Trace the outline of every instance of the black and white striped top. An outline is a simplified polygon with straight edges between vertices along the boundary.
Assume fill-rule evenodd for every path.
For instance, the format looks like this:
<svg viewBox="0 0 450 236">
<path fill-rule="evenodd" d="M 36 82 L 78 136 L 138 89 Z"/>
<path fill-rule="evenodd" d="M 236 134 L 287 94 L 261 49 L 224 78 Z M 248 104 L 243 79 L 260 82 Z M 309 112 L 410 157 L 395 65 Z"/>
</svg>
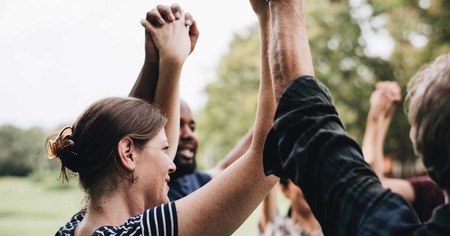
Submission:
<svg viewBox="0 0 450 236">
<path fill-rule="evenodd" d="M 174 201 L 166 204 L 155 207 L 156 208 L 149 209 L 138 215 L 130 218 L 121 226 L 103 226 L 97 229 L 92 235 L 95 236 L 114 235 L 121 236 L 129 235 L 136 236 L 140 235 L 165 236 L 176 236 L 178 235 L 176 207 Z M 72 219 L 64 226 L 59 229 L 55 236 L 70 236 L 74 235 L 75 229 L 84 217 L 87 210 L 83 209 L 72 217 Z"/>
</svg>

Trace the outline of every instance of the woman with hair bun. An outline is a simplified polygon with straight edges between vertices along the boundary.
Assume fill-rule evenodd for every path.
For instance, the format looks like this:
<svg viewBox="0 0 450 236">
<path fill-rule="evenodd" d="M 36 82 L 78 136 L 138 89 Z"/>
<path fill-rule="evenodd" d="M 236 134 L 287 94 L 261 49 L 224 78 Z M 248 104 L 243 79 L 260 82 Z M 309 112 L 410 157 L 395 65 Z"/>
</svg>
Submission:
<svg viewBox="0 0 450 236">
<path fill-rule="evenodd" d="M 141 22 L 146 30 L 146 59 L 140 75 L 130 95 L 138 98 L 121 98 L 115 97 L 105 98 L 95 102 L 84 111 L 72 126 L 66 126 L 55 138 L 49 138 L 47 148 L 50 158 L 61 161 L 61 175 L 66 180 L 68 171 L 77 173 L 81 185 L 87 196 L 86 206 L 72 217 L 68 223 L 60 228 L 55 235 L 231 235 L 253 211 L 276 183 L 278 178 L 273 176 L 266 177 L 263 172 L 262 156 L 264 140 L 271 126 L 274 109 L 274 101 L 270 78 L 267 72 L 262 75 L 261 82 L 260 97 L 251 147 L 240 159 L 205 186 L 188 196 L 171 203 L 167 197 L 169 176 L 177 168 L 172 161 L 177 147 L 179 127 L 179 81 L 181 70 L 185 60 L 194 47 L 199 34 L 194 19 L 175 4 L 171 6 L 159 6 L 147 13 L 146 19 Z M 265 2 L 257 3 L 265 7 Z"/>
</svg>

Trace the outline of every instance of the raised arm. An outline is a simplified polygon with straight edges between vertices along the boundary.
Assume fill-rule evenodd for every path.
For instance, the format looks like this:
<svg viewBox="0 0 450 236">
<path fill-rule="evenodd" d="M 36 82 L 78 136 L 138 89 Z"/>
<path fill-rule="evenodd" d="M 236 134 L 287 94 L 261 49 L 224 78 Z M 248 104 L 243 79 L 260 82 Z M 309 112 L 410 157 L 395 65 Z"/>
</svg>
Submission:
<svg viewBox="0 0 450 236">
<path fill-rule="evenodd" d="M 270 66 L 272 70 L 275 94 L 279 102 L 275 118 L 274 127 L 267 138 L 264 155 L 264 165 L 266 174 L 275 174 L 283 178 L 289 178 L 301 188 L 312 211 L 319 222 L 325 235 L 373 235 L 381 228 L 374 226 L 377 222 L 393 235 L 400 235 L 402 230 L 417 224 L 417 219 L 409 205 L 402 198 L 383 188 L 375 174 L 363 159 L 359 145 L 348 136 L 339 117 L 329 90 L 314 77 L 310 50 L 307 39 L 306 25 L 302 0 L 285 1 L 281 0 L 270 0 L 271 32 Z M 403 225 L 395 224 L 392 217 L 400 218 Z M 389 214 L 389 220 L 384 214 Z"/>
<path fill-rule="evenodd" d="M 365 133 L 362 146 L 362 150 L 366 161 L 373 169 L 379 178 L 383 186 L 390 189 L 405 198 L 410 203 L 414 202 L 415 196 L 414 190 L 412 186 L 408 181 L 403 179 L 387 178 L 383 174 L 384 144 L 385 139 L 391 119 L 398 103 L 401 99 L 401 90 L 398 84 L 392 81 L 377 82 L 376 89 L 372 94 L 370 100 L 370 109 L 368 115 Z"/>
<path fill-rule="evenodd" d="M 397 104 L 401 98 L 401 92 L 397 83 L 390 81 L 377 82 L 376 88 L 372 93 L 370 99 L 370 107 L 367 118 L 366 129 L 363 141 L 362 148 L 366 162 L 369 163 L 379 177 L 383 179 L 383 157 L 384 159 L 383 145 L 392 116 Z"/>
<path fill-rule="evenodd" d="M 159 52 L 155 45 L 151 36 L 149 32 L 145 30 L 145 54 L 144 63 L 138 76 L 138 77 L 129 94 L 129 96 L 143 99 L 153 104 L 159 73 Z"/>
<path fill-rule="evenodd" d="M 271 127 L 274 108 L 274 102 L 272 86 L 269 73 L 266 67 L 261 74 L 260 92 L 257 111 L 253 133 L 251 148 L 240 158 L 229 167 L 203 187 L 186 197 L 181 199 L 176 202 L 178 215 L 179 235 L 231 235 L 245 220 L 253 211 L 274 186 L 278 178 L 273 176 L 267 177 L 264 175 L 262 161 L 263 143 L 268 131 Z M 262 35 L 267 35 L 268 18 L 265 0 L 252 0 L 251 3 L 254 8 L 265 10 L 261 11 L 256 11 L 262 31 Z M 262 37 L 262 69 L 267 63 L 267 50 L 267 42 Z"/>
<path fill-rule="evenodd" d="M 145 30 L 145 56 L 143 65 L 136 81 L 128 96 L 140 98 L 153 103 L 156 90 L 156 87 L 159 75 L 159 51 L 154 42 L 149 31 Z M 171 22 L 179 19 L 181 13 L 181 9 L 178 4 L 173 4 L 170 8 L 166 6 L 158 6 L 158 15 L 154 11 L 148 13 L 146 20 L 153 25 L 161 25 L 167 22 Z M 191 52 L 194 50 L 199 34 L 197 27 L 190 14 L 188 12 L 185 16 L 185 25 L 191 27 L 192 25 L 192 30 L 189 31 L 191 43 Z"/>
<path fill-rule="evenodd" d="M 298 76 L 305 75 L 314 76 L 314 69 L 308 39 L 306 21 L 304 14 L 303 1 L 301 0 L 286 1 L 280 0 L 269 0 L 271 29 L 272 31 L 270 35 L 271 45 L 269 50 L 270 60 L 270 68 L 274 84 L 275 97 L 278 102 L 286 87 Z"/>
<path fill-rule="evenodd" d="M 168 119 L 165 129 L 169 144 L 168 155 L 173 159 L 176 153 L 178 143 L 179 131 L 180 104 L 179 99 L 179 82 L 183 65 L 187 57 L 194 47 L 199 34 L 195 22 L 189 14 L 184 12 L 176 3 L 171 6 L 164 6 L 160 5 L 148 13 L 146 19 L 141 21 L 147 32 L 149 32 L 151 40 L 147 37 L 148 48 L 152 48 L 150 41 L 153 40 L 155 46 L 158 50 L 159 62 L 159 74 L 155 89 L 153 102 L 159 105 L 164 111 Z M 147 80 L 142 79 L 136 83 L 132 91 L 140 95 L 148 94 L 147 99 L 151 98 L 154 82 L 149 80 L 155 76 L 149 76 Z"/>
</svg>

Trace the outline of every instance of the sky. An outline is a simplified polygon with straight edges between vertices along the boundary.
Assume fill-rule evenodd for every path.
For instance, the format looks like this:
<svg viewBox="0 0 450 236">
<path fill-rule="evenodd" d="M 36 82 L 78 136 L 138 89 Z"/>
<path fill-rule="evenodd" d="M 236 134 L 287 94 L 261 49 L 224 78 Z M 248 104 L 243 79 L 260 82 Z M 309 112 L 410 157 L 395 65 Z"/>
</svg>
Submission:
<svg viewBox="0 0 450 236">
<path fill-rule="evenodd" d="M 160 4 L 169 5 L 175 2 L 192 14 L 198 25 L 200 32 L 200 37 L 195 50 L 188 58 L 183 68 L 181 80 L 181 95 L 191 106 L 194 113 L 198 112 L 205 103 L 207 98 L 204 92 L 205 85 L 216 79 L 216 67 L 221 58 L 227 51 L 232 38 L 235 33 L 245 32 L 247 28 L 256 23 L 256 18 L 248 1 L 242 0 L 211 1 L 199 0 L 158 1 L 144 0 L 133 1 L 115 0 L 79 0 L 75 1 L 61 0 L 0 0 L 0 125 L 10 124 L 23 128 L 38 126 L 51 129 L 63 124 L 72 124 L 85 108 L 98 99 L 109 96 L 127 96 L 142 66 L 144 55 L 144 29 L 139 23 L 148 11 Z"/>
</svg>

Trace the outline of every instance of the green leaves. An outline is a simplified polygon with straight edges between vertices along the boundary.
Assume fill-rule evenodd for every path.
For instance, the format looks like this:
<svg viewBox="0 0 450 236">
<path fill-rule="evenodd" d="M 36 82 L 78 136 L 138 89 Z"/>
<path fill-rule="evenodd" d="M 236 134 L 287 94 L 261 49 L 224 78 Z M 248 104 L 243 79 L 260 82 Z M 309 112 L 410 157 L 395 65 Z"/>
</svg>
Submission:
<svg viewBox="0 0 450 236">
<path fill-rule="evenodd" d="M 341 0 L 306 1 L 308 31 L 316 75 L 331 91 L 341 118 L 350 135 L 360 143 L 364 134 L 370 95 L 377 81 L 394 80 L 400 84 L 404 96 L 407 83 L 422 65 L 433 60 L 440 54 L 450 51 L 450 10 L 449 0 L 419 0 L 415 1 L 403 0 L 394 1 L 374 0 L 347 1 Z M 208 98 L 206 105 L 197 118 L 200 145 L 199 160 L 204 167 L 211 167 L 231 149 L 250 127 L 254 120 L 260 73 L 259 35 L 258 26 L 248 28 L 248 34 L 242 35 L 236 34 L 228 52 L 222 59 L 217 70 L 218 79 L 206 87 Z M 391 154 L 401 160 L 411 160 L 415 159 L 409 137 L 409 125 L 400 103 L 392 121 L 385 144 L 386 154 Z M 384 49 L 383 57 L 378 57 Z"/>
</svg>

